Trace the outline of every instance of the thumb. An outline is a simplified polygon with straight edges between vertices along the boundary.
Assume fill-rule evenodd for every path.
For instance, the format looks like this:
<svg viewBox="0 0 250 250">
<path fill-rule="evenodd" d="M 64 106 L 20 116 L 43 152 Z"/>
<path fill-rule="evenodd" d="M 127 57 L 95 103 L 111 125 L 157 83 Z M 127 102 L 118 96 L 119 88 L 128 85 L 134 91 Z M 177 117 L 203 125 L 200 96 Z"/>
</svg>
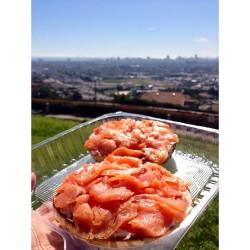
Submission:
<svg viewBox="0 0 250 250">
<path fill-rule="evenodd" d="M 31 192 L 34 188 L 36 183 L 36 176 L 34 172 L 32 172 L 31 175 Z"/>
</svg>

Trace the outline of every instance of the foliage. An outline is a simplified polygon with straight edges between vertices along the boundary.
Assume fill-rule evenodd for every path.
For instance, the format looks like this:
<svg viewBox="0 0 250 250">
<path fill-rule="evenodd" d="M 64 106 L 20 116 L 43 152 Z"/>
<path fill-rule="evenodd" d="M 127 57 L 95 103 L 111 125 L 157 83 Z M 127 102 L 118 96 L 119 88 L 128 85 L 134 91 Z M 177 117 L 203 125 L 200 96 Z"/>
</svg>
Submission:
<svg viewBox="0 0 250 250">
<path fill-rule="evenodd" d="M 39 95 L 40 98 L 58 98 L 59 96 L 54 90 L 48 87 L 41 87 Z"/>
</svg>

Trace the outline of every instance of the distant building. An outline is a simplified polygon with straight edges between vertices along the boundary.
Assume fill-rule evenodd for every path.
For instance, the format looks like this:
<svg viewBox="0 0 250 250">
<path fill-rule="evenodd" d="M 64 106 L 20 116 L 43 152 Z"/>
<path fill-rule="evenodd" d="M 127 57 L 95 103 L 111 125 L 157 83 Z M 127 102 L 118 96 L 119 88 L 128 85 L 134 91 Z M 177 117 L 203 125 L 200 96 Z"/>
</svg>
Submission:
<svg viewBox="0 0 250 250">
<path fill-rule="evenodd" d="M 212 102 L 211 108 L 213 112 L 214 112 L 218 113 L 219 111 L 219 102 L 217 101 L 213 101 L 215 102 Z"/>
<path fill-rule="evenodd" d="M 142 94 L 140 98 L 141 100 L 150 101 L 151 101 L 164 104 L 164 103 L 184 107 L 196 104 L 197 101 L 193 99 L 190 96 L 186 95 L 185 95 L 181 92 L 149 92 Z"/>
</svg>

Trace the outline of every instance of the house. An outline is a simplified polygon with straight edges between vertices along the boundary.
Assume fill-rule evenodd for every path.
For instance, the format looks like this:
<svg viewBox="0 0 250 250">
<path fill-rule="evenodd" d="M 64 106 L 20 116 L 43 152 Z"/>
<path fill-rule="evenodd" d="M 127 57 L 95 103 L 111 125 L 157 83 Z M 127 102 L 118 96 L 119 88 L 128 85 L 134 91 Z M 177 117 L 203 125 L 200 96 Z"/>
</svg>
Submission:
<svg viewBox="0 0 250 250">
<path fill-rule="evenodd" d="M 185 95 L 181 92 L 171 92 L 161 91 L 163 92 L 157 91 L 159 92 L 147 92 L 141 95 L 140 99 L 145 101 L 161 103 L 162 104 L 171 104 L 177 106 L 185 107 L 196 104 L 197 101 L 191 98 L 190 96 L 186 95 Z"/>
</svg>

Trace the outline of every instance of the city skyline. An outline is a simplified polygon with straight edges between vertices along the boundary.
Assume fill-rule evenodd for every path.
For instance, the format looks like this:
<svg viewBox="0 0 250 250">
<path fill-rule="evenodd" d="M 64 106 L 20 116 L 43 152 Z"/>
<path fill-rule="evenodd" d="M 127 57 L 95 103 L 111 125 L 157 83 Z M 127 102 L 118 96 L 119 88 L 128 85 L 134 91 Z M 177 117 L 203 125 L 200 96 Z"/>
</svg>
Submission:
<svg viewBox="0 0 250 250">
<path fill-rule="evenodd" d="M 200 57 L 219 57 L 218 44 L 218 1 L 214 0 L 199 1 L 197 0 L 183 1 L 179 0 L 175 1 L 166 0 L 122 1 L 107 0 L 105 1 L 96 0 L 90 1 L 76 1 L 57 0 L 53 1 L 43 0 L 32 0 L 32 57 L 96 57 L 100 58 L 117 57 L 165 58 L 170 55 L 170 58 L 183 57 L 193 57 L 196 55 Z"/>
</svg>

